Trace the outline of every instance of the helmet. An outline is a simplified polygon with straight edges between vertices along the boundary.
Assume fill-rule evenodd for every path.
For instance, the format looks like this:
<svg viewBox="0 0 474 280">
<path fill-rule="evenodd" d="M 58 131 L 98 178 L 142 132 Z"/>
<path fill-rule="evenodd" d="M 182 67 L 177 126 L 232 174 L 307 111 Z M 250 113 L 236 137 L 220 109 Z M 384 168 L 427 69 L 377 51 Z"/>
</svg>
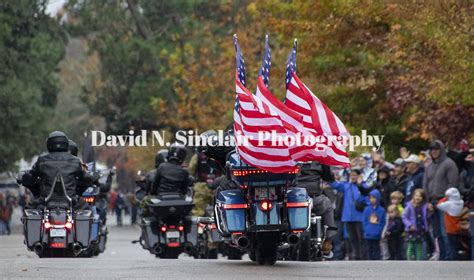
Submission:
<svg viewBox="0 0 474 280">
<path fill-rule="evenodd" d="M 176 161 L 180 164 L 183 162 L 186 157 L 187 152 L 185 146 L 177 143 L 173 143 L 169 148 L 168 153 L 168 157 L 167 155 L 168 161 L 174 160 Z"/>
<path fill-rule="evenodd" d="M 69 140 L 69 151 L 72 155 L 77 157 L 78 155 L 78 147 L 76 143 L 74 142 L 75 141 Z"/>
<path fill-rule="evenodd" d="M 168 154 L 168 150 L 164 149 L 160 150 L 159 150 L 155 156 L 155 168 L 158 168 L 160 164 L 166 162 L 167 160 Z"/>
<path fill-rule="evenodd" d="M 47 140 L 47 150 L 50 152 L 67 152 L 69 147 L 69 141 L 67 137 L 63 132 L 59 131 L 55 131 L 51 133 L 50 133 Z"/>
</svg>

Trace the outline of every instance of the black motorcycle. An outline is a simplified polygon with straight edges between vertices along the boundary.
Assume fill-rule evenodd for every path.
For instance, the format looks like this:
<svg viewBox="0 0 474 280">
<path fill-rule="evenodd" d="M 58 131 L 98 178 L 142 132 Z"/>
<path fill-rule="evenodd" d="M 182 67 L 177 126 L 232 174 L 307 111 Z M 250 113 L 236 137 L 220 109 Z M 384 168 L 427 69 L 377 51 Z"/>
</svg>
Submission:
<svg viewBox="0 0 474 280">
<path fill-rule="evenodd" d="M 195 244 L 196 228 L 193 224 L 192 218 L 188 216 L 194 205 L 192 201 L 192 195 L 184 195 L 177 193 L 160 193 L 159 195 L 149 198 L 146 207 L 146 214 L 141 220 L 141 224 L 142 234 L 139 241 L 143 248 L 160 258 L 176 259 L 183 252 L 188 254 L 194 256 L 195 252 L 194 245 Z"/>
<path fill-rule="evenodd" d="M 74 210 L 72 198 L 67 195 L 62 177 L 58 173 L 53 187 L 51 191 L 44 201 L 44 205 L 38 209 L 25 209 L 22 219 L 24 231 L 25 243 L 28 249 L 35 252 L 40 257 L 76 257 L 91 247 L 91 229 L 93 221 L 92 210 Z"/>
</svg>

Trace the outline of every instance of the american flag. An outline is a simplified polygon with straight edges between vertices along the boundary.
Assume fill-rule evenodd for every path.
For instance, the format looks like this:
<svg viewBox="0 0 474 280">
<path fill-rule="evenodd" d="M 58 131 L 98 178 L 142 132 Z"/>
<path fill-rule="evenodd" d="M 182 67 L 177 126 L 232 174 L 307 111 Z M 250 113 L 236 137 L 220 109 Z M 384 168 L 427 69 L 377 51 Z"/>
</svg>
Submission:
<svg viewBox="0 0 474 280">
<path fill-rule="evenodd" d="M 270 139 L 259 139 L 259 132 L 271 134 L 272 132 L 278 135 L 286 136 L 287 132 L 278 114 L 273 111 L 259 98 L 251 93 L 245 86 L 246 78 L 244 61 L 237 39 L 236 35 L 234 35 L 234 43 L 236 51 L 236 72 L 235 76 L 236 86 L 236 100 L 234 108 L 234 132 L 236 138 L 240 137 L 248 137 L 248 142 L 236 140 L 236 149 L 243 161 L 252 166 L 266 170 L 275 173 L 283 173 L 293 171 L 297 163 L 291 157 L 288 146 L 282 145 L 274 145 Z"/>
<path fill-rule="evenodd" d="M 279 115 L 284 125 L 288 135 L 292 135 L 294 138 L 299 137 L 303 138 L 306 135 L 313 135 L 309 130 L 304 127 L 302 123 L 303 119 L 301 116 L 289 108 L 275 96 L 272 93 L 268 88 L 269 75 L 271 63 L 271 54 L 268 41 L 268 34 L 265 41 L 265 55 L 259 73 L 256 94 L 268 107 Z M 301 152 L 309 149 L 314 150 L 314 146 L 294 145 L 289 147 L 293 159 L 297 161 L 308 161 L 308 155 L 312 156 L 308 153 Z"/>
<path fill-rule="evenodd" d="M 318 99 L 304 83 L 300 80 L 296 74 L 296 66 L 297 40 L 295 39 L 293 47 L 289 55 L 286 70 L 286 92 L 285 105 L 290 109 L 302 117 L 302 125 L 316 136 L 321 135 L 326 137 L 338 136 L 349 137 L 349 133 L 342 122 L 322 101 Z M 303 158 L 316 160 L 323 164 L 347 167 L 349 166 L 349 158 L 344 146 L 341 141 L 333 141 L 331 145 L 326 145 L 326 149 L 322 150 L 301 150 L 299 154 L 293 155 L 294 158 Z M 321 144 L 329 143 L 326 141 Z"/>
</svg>

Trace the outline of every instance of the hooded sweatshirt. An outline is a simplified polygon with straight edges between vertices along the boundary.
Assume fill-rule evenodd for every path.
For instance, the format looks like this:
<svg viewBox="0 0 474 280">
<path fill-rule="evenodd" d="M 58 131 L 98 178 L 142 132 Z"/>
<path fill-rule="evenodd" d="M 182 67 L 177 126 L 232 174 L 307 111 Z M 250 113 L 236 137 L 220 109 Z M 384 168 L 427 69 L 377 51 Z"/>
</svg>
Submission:
<svg viewBox="0 0 474 280">
<path fill-rule="evenodd" d="M 363 216 L 363 220 L 364 238 L 368 240 L 377 240 L 381 239 L 382 232 L 384 228 L 386 220 L 386 217 L 384 208 L 380 206 L 381 195 L 378 190 L 374 189 L 369 193 L 369 197 L 372 196 L 376 198 L 376 205 L 374 206 L 370 204 L 364 209 Z"/>
<path fill-rule="evenodd" d="M 447 157 L 444 144 L 438 140 L 434 140 L 432 145 L 436 143 L 440 146 L 440 154 L 439 158 L 433 160 L 433 162 L 428 165 L 425 171 L 424 178 L 423 187 L 426 192 L 428 197 L 428 201 L 436 201 L 444 197 L 444 195 L 447 189 L 453 187 L 457 187 L 458 183 L 459 176 L 458 169 L 454 161 Z"/>
<path fill-rule="evenodd" d="M 464 201 L 461 199 L 459 190 L 455 188 L 449 188 L 446 192 L 446 197 L 444 198 L 438 203 L 437 208 L 444 212 L 445 212 L 444 218 L 446 230 L 447 234 L 458 234 L 460 230 L 459 223 L 459 218 L 463 213 L 464 205 Z"/>
</svg>

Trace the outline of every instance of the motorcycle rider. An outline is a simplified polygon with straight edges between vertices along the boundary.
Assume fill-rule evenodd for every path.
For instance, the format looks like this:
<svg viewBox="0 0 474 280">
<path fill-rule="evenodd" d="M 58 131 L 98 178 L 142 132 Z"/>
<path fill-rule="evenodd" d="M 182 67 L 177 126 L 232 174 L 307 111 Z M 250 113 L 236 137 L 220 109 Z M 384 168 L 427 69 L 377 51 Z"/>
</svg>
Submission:
<svg viewBox="0 0 474 280">
<path fill-rule="evenodd" d="M 147 193 L 152 189 L 157 170 L 161 164 L 167 161 L 168 154 L 168 150 L 164 149 L 161 149 L 156 153 L 155 158 L 155 169 L 152 170 L 145 175 L 145 186 L 144 184 L 145 192 Z"/>
<path fill-rule="evenodd" d="M 326 225 L 330 227 L 336 227 L 334 216 L 334 210 L 330 199 L 325 195 L 323 190 L 321 187 L 321 179 L 327 182 L 334 180 L 329 166 L 321 164 L 318 162 L 314 161 L 310 162 L 302 163 L 300 173 L 297 177 L 297 186 L 306 188 L 308 194 L 313 200 L 313 207 L 312 212 L 318 216 L 321 216 L 323 225 Z M 325 255 L 329 255 L 332 248 L 332 239 L 336 234 L 338 232 L 329 229 L 326 234 L 326 239 L 323 245 L 323 252 Z"/>
<path fill-rule="evenodd" d="M 97 210 L 101 219 L 104 225 L 106 222 L 106 216 L 107 208 L 106 210 L 107 202 L 107 195 L 111 188 L 113 177 L 115 173 L 114 169 L 110 169 L 109 173 L 106 179 L 105 183 L 100 183 L 99 180 L 100 177 L 99 174 L 90 174 L 93 180 L 93 184 L 100 188 L 100 192 L 97 197 L 97 201 L 99 206 L 97 206 Z M 73 140 L 69 140 L 69 151 L 72 155 L 77 157 L 79 152 L 77 144 Z M 83 169 L 87 171 L 87 165 L 81 161 L 81 166 L 82 164 Z"/>
<path fill-rule="evenodd" d="M 185 194 L 188 192 L 188 188 L 190 184 L 189 172 L 181 166 L 187 154 L 186 149 L 184 146 L 177 143 L 173 143 L 169 149 L 167 158 L 167 162 L 161 163 L 157 169 L 152 186 L 152 187 L 149 191 L 149 195 L 157 195 L 163 192 L 175 192 Z"/>
<path fill-rule="evenodd" d="M 49 134 L 47 141 L 47 148 L 48 152 L 39 156 L 37 161 L 33 166 L 31 170 L 23 175 L 21 182 L 27 188 L 35 195 L 36 199 L 33 200 L 30 206 L 37 207 L 44 204 L 44 200 L 50 193 L 55 183 L 58 174 L 62 177 L 67 195 L 72 199 L 73 207 L 80 207 L 83 205 L 78 197 L 92 181 L 83 168 L 80 160 L 69 152 L 69 140 L 63 132 L 59 131 L 55 131 Z"/>
</svg>

